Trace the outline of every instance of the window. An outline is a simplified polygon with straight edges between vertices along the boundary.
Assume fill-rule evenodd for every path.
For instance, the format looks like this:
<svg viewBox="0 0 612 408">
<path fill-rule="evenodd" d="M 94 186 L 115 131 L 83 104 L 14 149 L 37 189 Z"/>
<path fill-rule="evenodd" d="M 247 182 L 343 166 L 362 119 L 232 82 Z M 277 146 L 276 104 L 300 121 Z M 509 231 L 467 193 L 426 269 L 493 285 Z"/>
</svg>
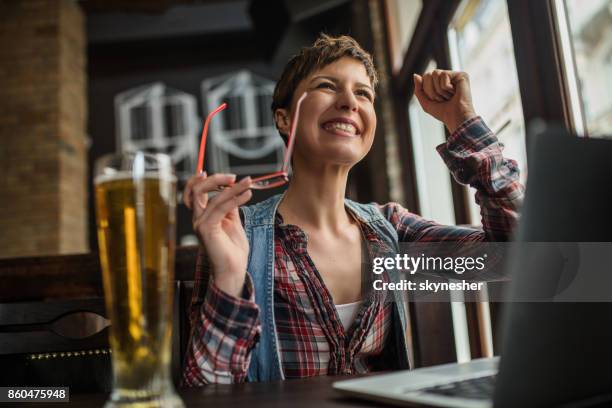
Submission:
<svg viewBox="0 0 612 408">
<path fill-rule="evenodd" d="M 423 0 L 391 0 L 387 2 L 389 30 L 390 40 L 392 44 L 392 64 L 394 71 L 399 70 L 404 56 L 408 49 L 420 14 L 423 7 Z"/>
<path fill-rule="evenodd" d="M 160 82 L 140 86 L 123 91 L 115 96 L 115 109 L 117 125 L 117 152 L 141 150 L 148 152 L 162 152 L 170 155 L 174 163 L 177 175 L 182 179 L 186 179 L 192 175 L 195 169 L 197 156 L 199 119 L 197 115 L 197 102 L 194 96 L 176 89 L 171 88 Z"/>
<path fill-rule="evenodd" d="M 446 225 L 452 225 L 456 224 L 451 186 L 450 172 L 435 148 L 446 141 L 444 124 L 423 111 L 417 99 L 413 96 L 409 103 L 409 113 L 414 165 L 416 174 L 416 181 L 420 211 L 420 215 L 424 217 Z M 455 341 L 455 350 L 458 362 L 466 362 L 470 360 L 469 336 L 467 330 L 467 319 L 462 297 L 453 292 L 450 304 L 452 318 L 453 334 Z M 436 65 L 434 61 L 430 61 L 424 72 L 428 72 L 435 69 Z"/>
<path fill-rule="evenodd" d="M 559 26 L 565 66 L 572 100 L 574 120 L 578 125 L 577 131 L 594 136 L 607 134 L 612 135 L 612 4 L 607 0 L 557 0 L 556 9 Z"/>
<path fill-rule="evenodd" d="M 204 117 L 223 102 L 227 102 L 229 108 L 218 114 L 217 118 L 210 123 L 209 136 L 211 144 L 207 149 L 207 172 L 231 172 L 240 175 L 257 175 L 279 170 L 284 156 L 285 146 L 276 129 L 270 113 L 270 107 L 274 86 L 274 82 L 245 70 L 205 79 L 201 83 Z"/>
<path fill-rule="evenodd" d="M 418 196 L 421 216 L 445 224 L 451 225 L 455 223 L 453 200 L 450 181 L 450 174 L 445 164 L 436 151 L 436 146 L 445 142 L 445 133 L 443 124 L 423 111 L 417 99 L 413 96 L 409 104 L 409 111 L 412 142 L 414 157 Z M 425 72 L 435 69 L 436 65 L 433 61 L 428 64 Z"/>
<path fill-rule="evenodd" d="M 460 5 L 449 27 L 448 37 L 453 69 L 467 72 L 470 76 L 473 101 L 476 111 L 493 131 L 497 133 L 499 139 L 504 145 L 504 155 L 517 161 L 521 172 L 521 181 L 525 183 L 527 171 L 525 140 L 525 129 L 510 24 L 505 0 L 465 0 Z M 469 203 L 471 223 L 476 225 L 481 223 L 480 210 L 474 199 L 475 190 L 470 188 L 470 198 Z"/>
</svg>

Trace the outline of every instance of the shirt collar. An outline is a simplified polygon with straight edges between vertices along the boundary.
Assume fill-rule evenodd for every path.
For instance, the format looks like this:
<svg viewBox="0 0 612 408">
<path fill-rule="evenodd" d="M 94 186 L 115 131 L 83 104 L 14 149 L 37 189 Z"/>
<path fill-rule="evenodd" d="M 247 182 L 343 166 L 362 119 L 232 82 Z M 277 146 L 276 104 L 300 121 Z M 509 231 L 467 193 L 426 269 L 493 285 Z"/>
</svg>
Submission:
<svg viewBox="0 0 612 408">
<path fill-rule="evenodd" d="M 285 224 L 282 216 L 277 210 L 275 217 L 275 226 L 281 231 L 282 237 L 289 246 L 297 253 L 305 253 L 307 250 L 308 236 L 299 226 L 292 224 Z M 356 216 L 350 208 L 346 207 L 350 214 L 357 222 L 360 228 L 362 235 L 366 242 L 370 258 L 386 255 L 388 255 L 390 249 L 386 243 L 378 236 L 374 229 L 360 218 Z"/>
</svg>

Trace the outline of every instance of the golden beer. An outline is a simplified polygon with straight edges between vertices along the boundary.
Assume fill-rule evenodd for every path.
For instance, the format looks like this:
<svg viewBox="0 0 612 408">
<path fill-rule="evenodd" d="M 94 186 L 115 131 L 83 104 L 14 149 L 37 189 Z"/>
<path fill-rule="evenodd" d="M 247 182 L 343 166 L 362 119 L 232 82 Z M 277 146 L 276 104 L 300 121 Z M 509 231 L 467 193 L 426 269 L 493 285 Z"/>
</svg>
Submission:
<svg viewBox="0 0 612 408">
<path fill-rule="evenodd" d="M 182 406 L 179 398 L 175 396 L 170 378 L 172 311 L 174 274 L 176 178 L 172 175 L 163 177 L 155 173 L 145 173 L 136 179 L 130 172 L 118 172 L 111 175 L 102 175 L 95 178 L 95 194 L 99 245 L 106 305 L 111 322 L 110 331 L 114 380 L 113 394 L 107 406 L 127 406 L 126 401 L 138 402 L 144 406 Z"/>
</svg>

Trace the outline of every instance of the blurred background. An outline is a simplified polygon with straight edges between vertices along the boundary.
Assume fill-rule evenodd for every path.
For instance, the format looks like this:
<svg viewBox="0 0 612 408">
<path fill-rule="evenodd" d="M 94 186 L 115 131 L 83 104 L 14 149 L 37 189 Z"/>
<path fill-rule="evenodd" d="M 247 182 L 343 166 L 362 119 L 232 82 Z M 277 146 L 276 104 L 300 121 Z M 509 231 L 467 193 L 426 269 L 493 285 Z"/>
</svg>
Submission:
<svg viewBox="0 0 612 408">
<path fill-rule="evenodd" d="M 363 201 L 398 201 L 414 211 L 444 223 L 479 224 L 480 216 L 471 191 L 454 184 L 434 148 L 447 137 L 442 125 L 426 115 L 412 96 L 410 73 L 439 68 L 467 71 L 471 76 L 475 107 L 506 146 L 505 154 L 519 162 L 524 182 L 527 175 L 525 120 L 514 42 L 529 24 L 528 13 L 542 13 L 521 3 L 502 0 L 429 1 L 407 0 L 142 0 L 1 0 L 0 5 L 1 60 L 0 69 L 0 125 L 2 174 L 0 224 L 0 257 L 85 252 L 97 247 L 92 199 L 92 165 L 103 154 L 137 149 L 170 153 L 182 181 L 194 173 L 203 118 L 224 100 L 231 106 L 211 123 L 206 166 L 209 172 L 231 171 L 241 175 L 261 174 L 278 169 L 284 147 L 276 131 L 269 108 L 274 84 L 287 60 L 321 33 L 353 35 L 372 54 L 383 77 L 377 105 L 380 126 L 372 153 L 353 171 L 348 196 Z M 548 2 L 556 42 L 541 46 L 560 50 L 559 61 L 567 117 L 550 117 L 569 124 L 580 134 L 612 133 L 612 2 L 604 0 L 567 0 Z M 179 202 L 178 243 L 194 244 L 189 214 Z M 524 76 L 528 99 L 547 91 L 543 83 Z M 536 56 L 521 63 L 548 72 L 548 61 Z M 259 201 L 275 191 L 257 194 L 254 201 Z"/>
<path fill-rule="evenodd" d="M 427 116 L 412 96 L 412 73 L 438 68 L 468 71 L 476 109 L 504 143 L 506 156 L 518 160 L 524 183 L 527 179 L 528 125 L 536 119 L 560 123 L 581 137 L 612 135 L 612 1 L 599 0 L 263 0 L 0 0 L 0 258 L 96 252 L 97 247 L 92 188 L 93 162 L 102 155 L 137 149 L 171 154 L 182 184 L 195 170 L 202 119 L 224 100 L 230 105 L 210 126 L 206 166 L 209 172 L 230 171 L 243 175 L 262 174 L 279 168 L 284 146 L 274 127 L 270 107 L 272 90 L 286 61 L 321 33 L 353 35 L 373 56 L 382 77 L 376 104 L 379 125 L 373 150 L 352 172 L 347 195 L 359 201 L 398 202 L 412 211 L 442 223 L 479 225 L 480 215 L 472 189 L 456 184 L 434 149 L 449 136 L 442 124 Z M 472 326 L 472 314 L 489 312 L 467 308 L 436 312 L 435 329 L 423 318 L 422 336 L 436 331 L 446 319 L 455 335 L 447 337 L 453 346 L 420 353 L 422 364 L 466 359 L 492 352 L 491 328 L 480 328 L 475 341 L 460 332 Z M 177 242 L 183 245 L 196 244 L 188 211 L 179 199 Z M 256 202 L 279 190 L 255 194 Z"/>
</svg>

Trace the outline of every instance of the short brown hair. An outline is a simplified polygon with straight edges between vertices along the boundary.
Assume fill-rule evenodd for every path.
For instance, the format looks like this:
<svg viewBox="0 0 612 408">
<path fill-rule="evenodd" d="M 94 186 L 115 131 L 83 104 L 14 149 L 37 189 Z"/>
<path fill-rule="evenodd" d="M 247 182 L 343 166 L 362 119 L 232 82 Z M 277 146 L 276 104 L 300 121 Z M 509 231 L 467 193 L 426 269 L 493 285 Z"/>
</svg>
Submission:
<svg viewBox="0 0 612 408">
<path fill-rule="evenodd" d="M 280 78 L 275 87 L 271 107 L 273 115 L 277 109 L 289 108 L 295 91 L 300 82 L 314 71 L 330 64 L 344 57 L 351 57 L 361 62 L 364 67 L 374 89 L 378 83 L 378 76 L 371 55 L 361 47 L 354 38 L 344 35 L 336 38 L 322 33 L 312 46 L 302 48 L 300 53 L 291 58 L 286 65 Z"/>
</svg>

